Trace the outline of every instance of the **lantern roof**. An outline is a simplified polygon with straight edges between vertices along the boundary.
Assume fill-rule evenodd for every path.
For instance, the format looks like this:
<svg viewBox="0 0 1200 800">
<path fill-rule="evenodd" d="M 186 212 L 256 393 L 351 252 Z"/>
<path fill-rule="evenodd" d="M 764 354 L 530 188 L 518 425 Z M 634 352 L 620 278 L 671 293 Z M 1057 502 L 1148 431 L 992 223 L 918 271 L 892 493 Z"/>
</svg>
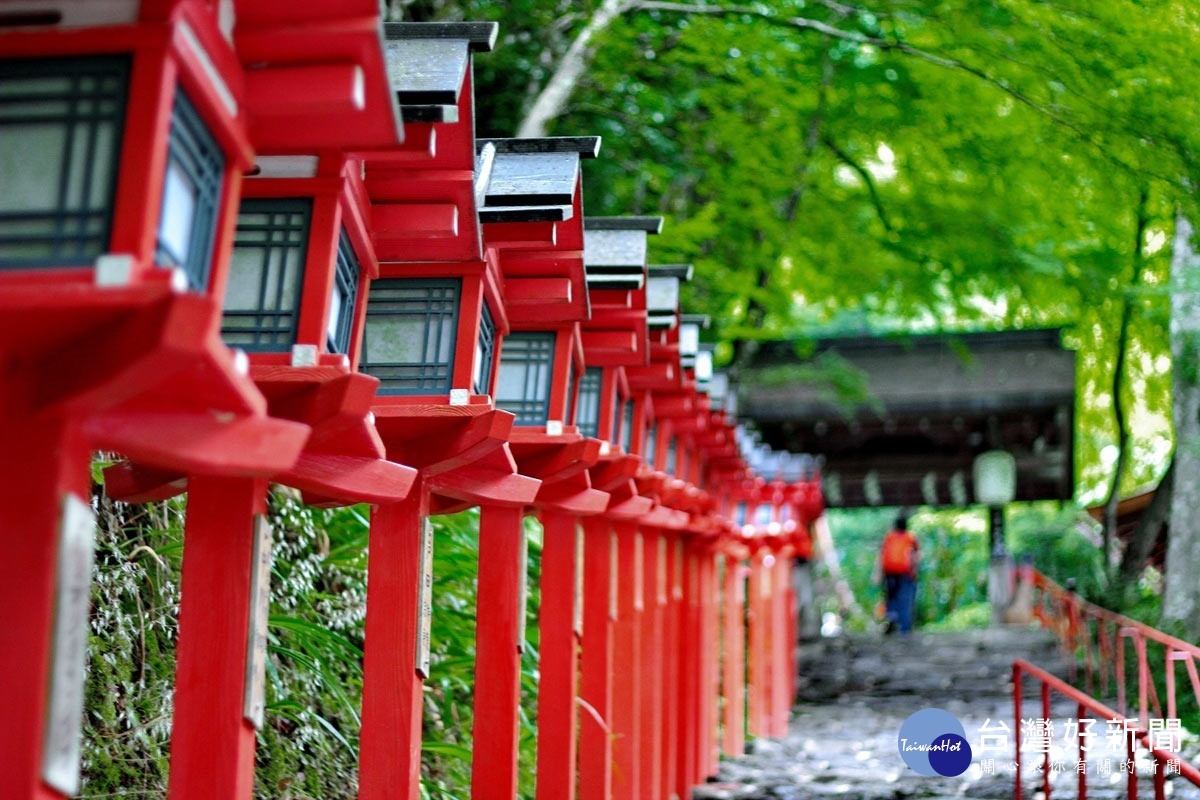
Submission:
<svg viewBox="0 0 1200 800">
<path fill-rule="evenodd" d="M 454 23 L 385 23 L 384 28 L 388 78 L 399 103 L 401 114 L 405 122 L 457 122 L 459 101 L 471 63 L 470 53 L 490 51 L 494 47 L 498 33 L 498 24 L 490 22 L 458 22 Z"/>
<path fill-rule="evenodd" d="M 589 290 L 635 290 L 645 286 L 647 254 L 647 234 L 661 232 L 663 217 L 585 217 L 584 223 L 585 260 Z"/>
<path fill-rule="evenodd" d="M 477 156 L 474 131 L 473 53 L 488 51 L 494 43 L 498 29 L 494 23 L 389 23 L 385 25 L 389 82 L 406 121 L 406 140 L 402 146 L 372 151 L 365 155 L 365 182 L 372 201 L 372 230 L 380 262 L 475 262 L 481 259 L 479 218 L 476 209 L 482 199 L 492 164 L 490 151 Z"/>
<path fill-rule="evenodd" d="M 591 216 L 585 217 L 585 228 L 594 231 L 642 231 L 649 234 L 659 234 L 662 230 L 664 218 L 660 216 L 642 216 L 631 215 L 627 216 Z"/>
<path fill-rule="evenodd" d="M 477 153 L 485 154 L 489 147 L 495 149 L 487 182 L 481 191 L 483 202 L 479 209 L 480 222 L 556 222 L 570 220 L 574 214 L 573 205 L 580 178 L 580 158 L 595 158 L 599 153 L 600 137 L 544 137 L 527 139 L 487 139 L 476 142 Z"/>
<path fill-rule="evenodd" d="M 679 305 L 679 287 L 681 282 L 691 281 L 693 274 L 693 267 L 689 264 L 673 264 L 671 265 L 652 265 L 648 267 L 647 296 L 648 322 L 651 328 L 674 328 L 678 321 Z"/>
<path fill-rule="evenodd" d="M 296 3 L 238 2 L 233 37 L 234 50 L 246 73 L 246 102 L 251 138 L 258 153 L 302 153 L 325 149 L 354 150 L 395 146 L 404 139 L 396 99 L 389 88 L 378 0 L 341 0 L 337 3 Z"/>
</svg>

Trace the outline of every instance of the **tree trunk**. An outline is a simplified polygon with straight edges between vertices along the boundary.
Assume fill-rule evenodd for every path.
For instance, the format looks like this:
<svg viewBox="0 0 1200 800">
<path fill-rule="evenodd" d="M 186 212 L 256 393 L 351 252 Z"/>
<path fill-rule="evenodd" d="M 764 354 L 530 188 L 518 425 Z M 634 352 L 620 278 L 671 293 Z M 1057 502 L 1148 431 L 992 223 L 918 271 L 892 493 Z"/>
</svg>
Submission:
<svg viewBox="0 0 1200 800">
<path fill-rule="evenodd" d="M 594 36 L 608 28 L 617 17 L 629 8 L 629 0 L 604 0 L 569 46 L 548 82 L 539 95 L 522 122 L 516 134 L 517 138 L 533 138 L 545 136 L 549 122 L 562 114 L 571 95 L 590 61 L 589 43 Z"/>
<path fill-rule="evenodd" d="M 1179 623 L 1185 638 L 1193 641 L 1200 640 L 1200 572 L 1200 381 L 1198 357 L 1200 353 L 1200 258 L 1192 248 L 1192 227 L 1181 215 L 1177 220 L 1172 268 L 1171 333 L 1174 378 L 1175 470 L 1162 609 L 1162 621 Z"/>
<path fill-rule="evenodd" d="M 1169 520 L 1173 494 L 1175 465 L 1173 461 L 1160 482 L 1150 503 L 1136 526 L 1130 533 L 1123 552 L 1118 573 L 1118 590 L 1122 599 L 1127 590 L 1140 576 L 1156 546 L 1163 536 L 1163 531 Z"/>
</svg>

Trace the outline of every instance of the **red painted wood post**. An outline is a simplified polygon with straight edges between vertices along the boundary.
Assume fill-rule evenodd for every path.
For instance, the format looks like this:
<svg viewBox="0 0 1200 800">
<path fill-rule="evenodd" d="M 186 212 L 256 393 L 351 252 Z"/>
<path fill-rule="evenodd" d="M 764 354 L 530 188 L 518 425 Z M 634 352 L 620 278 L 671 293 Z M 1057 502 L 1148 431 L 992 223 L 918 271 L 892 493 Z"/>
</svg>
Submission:
<svg viewBox="0 0 1200 800">
<path fill-rule="evenodd" d="M 537 719 L 536 795 L 539 800 L 572 800 L 575 796 L 576 766 L 576 694 L 579 660 L 575 629 L 576 583 L 576 517 L 549 510 L 541 514 L 544 531 L 542 549 L 539 620 L 539 673 Z"/>
<path fill-rule="evenodd" d="M 696 663 L 697 684 L 695 690 L 695 701 L 697 710 L 696 731 L 693 743 L 693 770 L 690 777 L 693 784 L 701 782 L 706 775 L 708 764 L 706 752 L 707 736 L 707 727 L 709 718 L 708 693 L 709 686 L 706 654 L 709 643 L 708 621 L 709 601 L 707 596 L 708 582 L 706 563 L 708 556 L 701 544 L 697 553 L 696 569 L 697 577 Z"/>
<path fill-rule="evenodd" d="M 788 606 L 790 580 L 786 570 L 791 560 L 778 550 L 774 556 L 775 561 L 772 567 L 772 604 L 773 614 L 772 629 L 773 659 L 771 695 L 772 699 L 772 736 L 783 737 L 788 733 L 788 720 L 791 704 L 789 666 L 789 653 L 791 648 Z"/>
<path fill-rule="evenodd" d="M 775 613 L 774 568 L 775 558 L 772 551 L 768 549 L 763 554 L 761 567 L 763 594 L 761 605 L 762 616 L 763 642 L 762 658 L 765 676 L 762 683 L 762 697 L 763 731 L 764 735 L 770 737 L 774 735 L 776 660 L 776 646 L 778 639 L 774 625 L 775 621 Z"/>
<path fill-rule="evenodd" d="M 613 736 L 613 797 L 622 800 L 635 800 L 640 797 L 640 753 L 641 741 L 640 710 L 642 701 L 640 632 L 643 613 L 642 583 L 640 574 L 642 541 L 635 524 L 617 521 L 613 526 L 617 542 L 617 617 L 614 627 L 614 659 L 612 728 Z"/>
<path fill-rule="evenodd" d="M 602 517 L 584 518 L 584 596 L 583 643 L 581 661 L 580 697 L 600 719 L 589 712 L 582 714 L 579 735 L 579 800 L 611 800 L 613 793 L 613 743 L 610 726 L 613 718 L 613 687 L 614 603 L 616 598 L 612 590 L 615 542 L 610 522 Z"/>
<path fill-rule="evenodd" d="M 679 736 L 680 696 L 676 690 L 682 669 L 687 668 L 681 662 L 679 645 L 682 555 L 682 541 L 678 534 L 667 536 L 665 573 L 666 581 L 665 604 L 663 608 L 663 652 L 664 662 L 662 695 L 665 706 L 662 730 L 662 746 L 661 797 L 670 798 L 674 792 Z"/>
<path fill-rule="evenodd" d="M 640 731 L 639 758 L 640 797 L 644 800 L 658 800 L 661 786 L 662 762 L 662 745 L 663 685 L 662 679 L 663 651 L 663 619 L 660 564 L 662 532 L 653 528 L 641 528 L 643 553 L 642 564 L 642 593 L 644 606 L 641 631 L 641 660 L 640 671 L 635 679 L 640 682 L 642 695 L 639 719 Z"/>
<path fill-rule="evenodd" d="M 680 657 L 684 666 L 677 690 L 680 697 L 680 730 L 676 779 L 676 790 L 680 797 L 689 797 L 691 787 L 696 783 L 697 740 L 699 736 L 700 717 L 698 705 L 700 682 L 698 677 L 700 656 L 698 637 L 700 620 L 698 560 L 694 546 L 685 545 L 683 577 L 684 594 L 680 610 L 681 632 Z"/>
<path fill-rule="evenodd" d="M 421 610 L 419 606 L 422 565 L 422 536 L 425 492 L 418 483 L 404 502 L 374 507 L 371 521 L 366 614 L 359 782 L 359 800 L 416 800 L 419 793 L 421 729 L 423 712 L 423 678 L 416 668 L 416 653 Z"/>
<path fill-rule="evenodd" d="M 43 750 L 49 699 L 48 676 L 51 662 L 57 567 L 64 498 L 69 495 L 82 506 L 90 506 L 89 449 L 69 422 L 9 418 L 0 425 L 0 448 L 3 452 L 4 474 L 0 482 L 0 529 L 3 533 L 4 556 L 0 561 L 0 604 L 8 611 L 0 630 L 0 675 L 4 675 L 4 690 L 0 694 L 0 788 L 0 797 L 16 800 L 49 800 L 66 796 L 42 783 Z M 73 690 L 79 699 L 73 712 L 82 715 L 83 659 L 71 671 L 77 671 Z M 87 643 L 86 612 L 81 612 L 82 642 Z M 91 590 L 87 582 L 82 591 Z"/>
<path fill-rule="evenodd" d="M 728 555 L 725 560 L 723 599 L 723 684 L 724 712 L 722 750 L 725 755 L 733 757 L 743 755 L 745 747 L 745 646 L 744 602 L 745 584 L 741 571 L 741 562 L 736 556 Z"/>
<path fill-rule="evenodd" d="M 181 581 L 181 593 L 168 796 L 174 800 L 247 799 L 253 795 L 256 729 L 244 716 L 252 593 L 251 589 L 256 515 L 266 513 L 266 481 L 257 479 L 192 476 L 189 481 Z"/>
<path fill-rule="evenodd" d="M 524 614 L 525 548 L 521 509 L 485 505 L 480 509 L 479 558 L 477 592 L 475 684 L 471 795 L 474 800 L 511 799 L 517 795 L 520 655 L 521 620 Z"/>
<path fill-rule="evenodd" d="M 748 706 L 747 728 L 750 735 L 763 738 L 768 735 L 766 720 L 766 685 L 767 673 L 766 630 L 768 622 L 764 605 L 765 577 L 761 554 L 754 554 L 749 561 L 748 596 L 748 654 L 748 679 L 747 684 Z"/>
<path fill-rule="evenodd" d="M 720 690 L 719 677 L 719 577 L 716 567 L 716 553 L 706 548 L 702 555 L 704 582 L 703 588 L 705 601 L 704 615 L 703 670 L 704 681 L 703 696 L 705 712 L 700 763 L 703 768 L 702 779 L 716 774 L 719 766 L 719 750 L 717 743 L 719 724 L 718 698 Z"/>
<path fill-rule="evenodd" d="M 787 581 L 788 637 L 787 665 L 789 678 L 788 685 L 788 695 L 790 704 L 796 702 L 798 687 L 798 651 L 800 630 L 799 601 L 795 586 L 795 580 L 797 565 L 794 555 L 789 555 L 787 559 L 788 564 L 786 572 Z"/>
</svg>

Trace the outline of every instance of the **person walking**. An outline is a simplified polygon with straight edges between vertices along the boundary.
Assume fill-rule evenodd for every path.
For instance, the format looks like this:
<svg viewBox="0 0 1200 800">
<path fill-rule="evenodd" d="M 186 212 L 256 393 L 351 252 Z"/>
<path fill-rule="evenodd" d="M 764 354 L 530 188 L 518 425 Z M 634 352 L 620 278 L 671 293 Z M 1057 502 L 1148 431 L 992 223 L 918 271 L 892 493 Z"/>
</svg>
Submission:
<svg viewBox="0 0 1200 800">
<path fill-rule="evenodd" d="M 918 539 L 907 529 L 908 519 L 902 515 L 896 518 L 894 526 L 884 537 L 880 557 L 880 561 L 887 612 L 885 632 L 890 633 L 897 629 L 900 634 L 907 634 L 912 630 L 917 581 L 917 575 L 920 555 Z"/>
</svg>

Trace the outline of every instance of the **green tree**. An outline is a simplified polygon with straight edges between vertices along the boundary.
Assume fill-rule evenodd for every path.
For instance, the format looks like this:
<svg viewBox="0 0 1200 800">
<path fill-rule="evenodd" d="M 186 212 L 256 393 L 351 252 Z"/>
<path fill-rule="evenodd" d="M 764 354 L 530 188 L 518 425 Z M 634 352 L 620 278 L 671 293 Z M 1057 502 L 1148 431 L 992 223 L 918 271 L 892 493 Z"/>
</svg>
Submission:
<svg viewBox="0 0 1200 800">
<path fill-rule="evenodd" d="M 652 243 L 656 260 L 694 262 L 697 278 L 687 291 L 689 308 L 713 315 L 711 334 L 735 368 L 760 339 L 810 335 L 817 330 L 942 329 L 1066 326 L 1068 343 L 1080 352 L 1079 499 L 1100 503 L 1162 476 L 1170 449 L 1167 290 L 1175 210 L 1195 208 L 1197 110 L 1177 101 L 1200 88 L 1199 10 L 1181 2 L 1116 0 L 1049 4 L 1027 0 L 844 3 L 830 0 L 737 4 L 607 1 L 577 4 L 522 3 L 505 10 L 478 3 L 407 5 L 399 13 L 499 18 L 502 48 L 478 59 L 480 128 L 487 133 L 598 133 L 604 137 L 603 159 L 586 167 L 588 213 L 663 213 L 672 221 Z"/>
</svg>

